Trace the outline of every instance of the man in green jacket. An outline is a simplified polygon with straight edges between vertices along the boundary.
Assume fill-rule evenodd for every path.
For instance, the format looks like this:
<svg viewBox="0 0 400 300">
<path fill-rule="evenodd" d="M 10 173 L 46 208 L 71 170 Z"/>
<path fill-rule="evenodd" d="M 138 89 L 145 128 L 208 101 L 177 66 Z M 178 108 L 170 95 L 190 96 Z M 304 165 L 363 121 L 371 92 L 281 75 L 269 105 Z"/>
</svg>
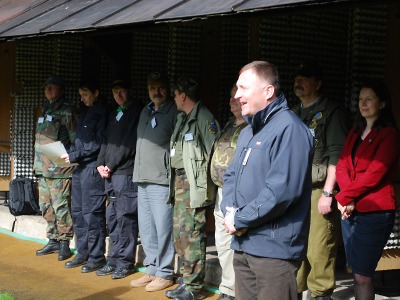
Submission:
<svg viewBox="0 0 400 300">
<path fill-rule="evenodd" d="M 341 107 L 340 103 L 330 100 L 321 93 L 322 85 L 322 71 L 316 62 L 305 62 L 296 70 L 294 86 L 294 92 L 302 103 L 293 110 L 303 121 L 309 129 L 314 138 L 314 145 L 315 151 L 312 168 L 312 182 L 313 186 L 311 200 L 310 228 L 306 260 L 302 264 L 297 275 L 298 294 L 300 299 L 302 291 L 309 289 L 313 298 L 321 300 L 330 300 L 335 287 L 335 266 L 337 251 L 338 236 L 340 229 L 340 218 L 336 203 L 333 197 L 336 189 L 336 165 L 344 144 L 348 130 L 346 111 Z"/>
<path fill-rule="evenodd" d="M 191 78 L 179 78 L 172 88 L 177 109 L 182 112 L 178 115 L 176 126 L 171 138 L 170 163 L 171 170 L 170 187 L 170 202 L 174 203 L 173 222 L 173 234 L 176 251 L 181 261 L 181 272 L 183 276 L 183 282 L 176 289 L 167 291 L 166 296 L 172 299 L 182 300 L 202 299 L 206 297 L 202 292 L 204 286 L 206 246 L 206 208 L 214 204 L 216 193 L 216 187 L 210 179 L 208 169 L 212 145 L 219 132 L 219 126 L 210 111 L 199 102 L 199 94 L 198 83 Z"/>
</svg>

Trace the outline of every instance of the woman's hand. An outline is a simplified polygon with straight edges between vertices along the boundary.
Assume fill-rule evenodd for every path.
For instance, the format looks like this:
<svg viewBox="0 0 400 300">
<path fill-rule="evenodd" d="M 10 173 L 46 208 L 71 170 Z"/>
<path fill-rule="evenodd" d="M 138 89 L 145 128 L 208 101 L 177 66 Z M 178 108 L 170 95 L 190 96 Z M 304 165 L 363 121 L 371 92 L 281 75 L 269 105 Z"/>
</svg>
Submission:
<svg viewBox="0 0 400 300">
<path fill-rule="evenodd" d="M 342 206 L 338 201 L 337 204 L 338 208 L 342 215 L 342 220 L 344 220 L 350 217 L 352 214 L 355 208 L 355 204 L 354 201 L 350 201 L 346 206 Z"/>
</svg>

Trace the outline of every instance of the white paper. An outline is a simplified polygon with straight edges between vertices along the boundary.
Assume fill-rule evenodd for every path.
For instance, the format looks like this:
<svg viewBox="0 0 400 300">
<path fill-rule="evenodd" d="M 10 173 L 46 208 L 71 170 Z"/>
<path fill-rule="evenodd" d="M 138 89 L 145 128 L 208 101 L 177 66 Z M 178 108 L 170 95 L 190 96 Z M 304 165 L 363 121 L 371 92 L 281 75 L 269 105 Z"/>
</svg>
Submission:
<svg viewBox="0 0 400 300">
<path fill-rule="evenodd" d="M 62 155 L 67 154 L 67 152 L 63 144 L 59 141 L 56 142 L 42 145 L 38 145 L 38 150 L 48 157 L 57 167 L 61 167 L 61 168 L 65 167 L 76 166 L 79 164 L 75 163 L 68 163 L 62 158 L 61 157 Z"/>
</svg>

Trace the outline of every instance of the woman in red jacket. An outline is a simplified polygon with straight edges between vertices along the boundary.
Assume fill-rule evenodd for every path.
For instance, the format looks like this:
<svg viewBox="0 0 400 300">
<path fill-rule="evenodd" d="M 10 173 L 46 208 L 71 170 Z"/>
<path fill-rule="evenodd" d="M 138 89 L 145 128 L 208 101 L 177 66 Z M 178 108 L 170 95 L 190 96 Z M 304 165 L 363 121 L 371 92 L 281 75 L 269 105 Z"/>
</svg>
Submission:
<svg viewBox="0 0 400 300">
<path fill-rule="evenodd" d="M 390 95 L 383 83 L 376 81 L 370 81 L 362 84 L 359 96 L 359 107 L 353 128 L 350 132 L 336 167 L 336 175 L 340 190 L 336 197 L 338 207 L 342 214 L 342 235 L 349 268 L 353 270 L 355 299 L 374 299 L 373 274 L 393 227 L 395 215 L 396 204 L 393 184 L 396 178 L 400 149 L 400 134 L 396 127 L 392 111 Z"/>
</svg>

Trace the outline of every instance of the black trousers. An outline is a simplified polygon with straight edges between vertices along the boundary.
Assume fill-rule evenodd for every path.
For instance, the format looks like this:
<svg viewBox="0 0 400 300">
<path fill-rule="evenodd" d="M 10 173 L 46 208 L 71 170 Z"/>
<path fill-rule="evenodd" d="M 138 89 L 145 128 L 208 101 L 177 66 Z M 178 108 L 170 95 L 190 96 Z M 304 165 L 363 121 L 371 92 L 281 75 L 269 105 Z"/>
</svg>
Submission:
<svg viewBox="0 0 400 300">
<path fill-rule="evenodd" d="M 105 206 L 106 195 L 104 191 L 104 179 L 101 178 L 96 168 L 92 167 L 85 167 L 79 166 L 74 171 L 72 179 L 72 193 L 71 212 L 73 221 L 73 225 L 76 238 L 76 247 L 78 252 L 77 256 L 92 262 L 99 262 L 104 260 L 106 231 Z"/>
<path fill-rule="evenodd" d="M 106 209 L 106 214 L 107 224 L 109 231 L 109 235 L 112 242 L 112 248 L 108 258 L 108 264 L 115 267 L 119 267 L 127 269 L 134 269 L 137 242 L 138 236 L 137 192 L 137 183 L 132 183 L 132 175 L 112 175 L 110 179 L 106 179 L 106 191 L 109 196 L 109 202 Z"/>
</svg>

